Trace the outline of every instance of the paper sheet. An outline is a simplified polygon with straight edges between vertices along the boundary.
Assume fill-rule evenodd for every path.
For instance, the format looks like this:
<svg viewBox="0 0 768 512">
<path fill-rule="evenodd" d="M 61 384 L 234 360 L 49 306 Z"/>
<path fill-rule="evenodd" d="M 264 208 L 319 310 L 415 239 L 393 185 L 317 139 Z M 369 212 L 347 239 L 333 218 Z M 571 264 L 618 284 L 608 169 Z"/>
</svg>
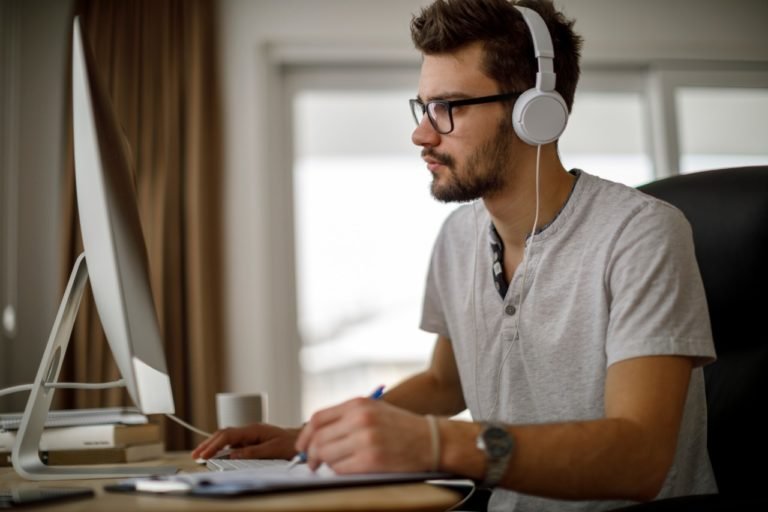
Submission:
<svg viewBox="0 0 768 512">
<path fill-rule="evenodd" d="M 213 472 L 184 473 L 168 476 L 132 479 L 121 482 L 123 486 L 133 486 L 136 491 L 164 493 L 207 495 L 232 495 L 289 490 L 329 487 L 337 487 L 406 482 L 446 478 L 451 476 L 443 473 L 377 473 L 338 475 L 326 466 L 322 466 L 315 472 L 310 471 L 305 463 L 289 469 L 285 467 L 272 467 Z"/>
</svg>

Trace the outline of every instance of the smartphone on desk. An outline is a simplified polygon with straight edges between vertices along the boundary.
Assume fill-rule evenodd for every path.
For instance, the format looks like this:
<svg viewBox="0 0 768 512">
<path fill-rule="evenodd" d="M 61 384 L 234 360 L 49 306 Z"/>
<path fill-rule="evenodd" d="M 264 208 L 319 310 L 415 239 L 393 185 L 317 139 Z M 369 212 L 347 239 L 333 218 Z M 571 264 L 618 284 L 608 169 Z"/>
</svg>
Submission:
<svg viewBox="0 0 768 512">
<path fill-rule="evenodd" d="M 71 487 L 21 487 L 23 488 L 0 489 L 0 509 L 7 509 L 20 508 L 26 506 L 66 500 L 89 498 L 94 496 L 94 492 L 91 488 Z"/>
</svg>

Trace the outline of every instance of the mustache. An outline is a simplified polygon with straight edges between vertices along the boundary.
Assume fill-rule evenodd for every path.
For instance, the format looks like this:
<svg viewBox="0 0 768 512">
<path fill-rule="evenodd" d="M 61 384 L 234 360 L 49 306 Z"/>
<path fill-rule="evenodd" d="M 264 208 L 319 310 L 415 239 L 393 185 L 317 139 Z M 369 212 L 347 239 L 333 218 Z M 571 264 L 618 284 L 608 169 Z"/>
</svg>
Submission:
<svg viewBox="0 0 768 512">
<path fill-rule="evenodd" d="M 454 159 L 450 155 L 443 153 L 439 153 L 432 148 L 424 148 L 421 152 L 421 157 L 424 158 L 428 157 L 447 167 L 453 167 L 455 163 Z"/>
</svg>

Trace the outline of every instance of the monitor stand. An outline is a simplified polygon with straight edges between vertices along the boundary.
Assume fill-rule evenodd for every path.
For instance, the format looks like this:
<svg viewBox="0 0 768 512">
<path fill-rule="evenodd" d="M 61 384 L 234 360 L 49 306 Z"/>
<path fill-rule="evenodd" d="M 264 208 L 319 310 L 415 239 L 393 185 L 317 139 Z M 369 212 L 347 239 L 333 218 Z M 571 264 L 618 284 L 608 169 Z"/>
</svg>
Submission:
<svg viewBox="0 0 768 512">
<path fill-rule="evenodd" d="M 32 480 L 56 480 L 79 479 L 120 478 L 176 473 L 177 468 L 164 466 L 105 465 L 89 466 L 49 466 L 40 459 L 39 446 L 58 377 L 88 277 L 84 252 L 76 260 L 46 346 L 20 425 L 12 453 L 12 464 L 15 470 L 21 477 Z"/>
</svg>

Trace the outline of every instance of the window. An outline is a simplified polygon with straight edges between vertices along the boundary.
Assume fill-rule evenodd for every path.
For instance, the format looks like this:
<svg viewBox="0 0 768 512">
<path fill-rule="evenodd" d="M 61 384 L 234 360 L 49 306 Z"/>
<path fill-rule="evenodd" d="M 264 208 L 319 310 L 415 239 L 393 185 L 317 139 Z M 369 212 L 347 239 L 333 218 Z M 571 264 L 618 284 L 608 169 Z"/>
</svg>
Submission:
<svg viewBox="0 0 768 512">
<path fill-rule="evenodd" d="M 379 384 L 391 385 L 427 366 L 436 336 L 419 330 L 422 296 L 432 245 L 445 216 L 456 206 L 437 203 L 428 192 L 431 177 L 410 139 L 414 124 L 406 101 L 414 95 L 414 89 L 372 88 L 344 89 L 300 88 L 294 97 L 294 181 L 298 316 L 303 345 L 301 355 L 303 397 L 301 410 L 305 419 L 319 407 L 366 394 Z"/>
<path fill-rule="evenodd" d="M 318 408 L 367 393 L 380 384 L 392 385 L 427 366 L 435 336 L 418 330 L 423 290 L 432 244 L 446 215 L 457 206 L 438 203 L 429 194 L 430 176 L 409 138 L 414 127 L 407 100 L 415 95 L 418 69 L 293 70 L 288 77 L 293 143 L 293 169 L 298 317 L 302 343 L 302 414 L 305 419 Z M 699 76 L 663 72 L 653 82 L 647 70 L 589 70 L 584 74 L 567 128 L 558 146 L 564 165 L 635 187 L 676 170 L 668 164 L 680 160 L 683 171 L 724 166 L 768 163 L 768 90 L 758 85 L 698 82 Z"/>
<path fill-rule="evenodd" d="M 681 87 L 676 90 L 676 99 L 680 148 L 680 173 L 719 168 L 750 165 L 768 164 L 768 93 L 768 89 L 747 88 Z"/>
<path fill-rule="evenodd" d="M 563 163 L 567 169 L 578 168 L 595 175 L 632 186 L 636 186 L 651 181 L 654 175 L 652 164 L 647 152 L 645 121 L 644 97 L 640 92 L 626 91 L 605 92 L 587 89 L 583 92 L 577 92 L 572 113 L 565 131 L 559 142 L 559 147 Z"/>
</svg>

